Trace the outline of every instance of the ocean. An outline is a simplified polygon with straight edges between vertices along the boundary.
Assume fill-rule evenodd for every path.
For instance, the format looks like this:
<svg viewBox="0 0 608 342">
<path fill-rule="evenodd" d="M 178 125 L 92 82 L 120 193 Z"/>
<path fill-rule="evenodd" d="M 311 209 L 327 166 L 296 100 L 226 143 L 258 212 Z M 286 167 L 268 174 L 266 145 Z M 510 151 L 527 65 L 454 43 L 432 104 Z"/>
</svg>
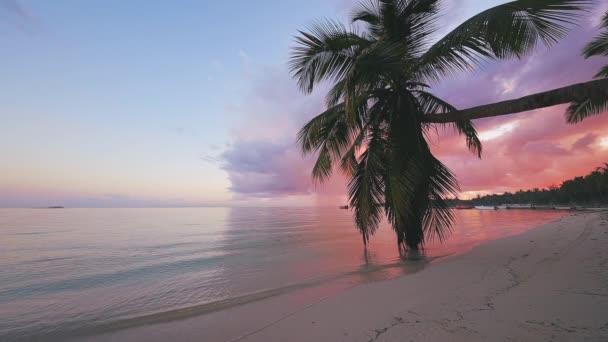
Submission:
<svg viewBox="0 0 608 342">
<path fill-rule="evenodd" d="M 98 209 L 0 209 L 0 341 L 37 340 L 50 341 L 99 334 L 105 331 L 201 314 L 277 295 L 302 294 L 296 298 L 301 303 L 365 282 L 381 280 L 416 272 L 448 257 L 462 253 L 485 241 L 516 234 L 564 215 L 556 211 L 514 210 L 490 211 L 466 210 L 456 211 L 457 218 L 453 233 L 446 242 L 432 241 L 426 244 L 422 261 L 404 261 L 399 257 L 394 234 L 389 226 L 384 223 L 365 251 L 349 210 L 333 208 L 200 208 Z"/>
</svg>

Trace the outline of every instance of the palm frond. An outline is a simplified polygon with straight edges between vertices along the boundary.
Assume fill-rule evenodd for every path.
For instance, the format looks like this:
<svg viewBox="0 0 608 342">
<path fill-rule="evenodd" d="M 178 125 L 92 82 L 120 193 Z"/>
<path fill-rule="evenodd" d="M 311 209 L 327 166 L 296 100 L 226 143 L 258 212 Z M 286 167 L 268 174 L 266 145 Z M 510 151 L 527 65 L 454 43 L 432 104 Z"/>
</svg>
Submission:
<svg viewBox="0 0 608 342">
<path fill-rule="evenodd" d="M 354 139 L 349 149 L 343 154 L 340 165 L 343 172 L 351 176 L 356 172 L 358 164 L 357 156 L 356 155 L 360 150 L 366 138 L 368 129 L 367 125 L 361 129 L 357 135 Z"/>
<path fill-rule="evenodd" d="M 313 179 L 320 182 L 326 181 L 330 177 L 333 167 L 334 161 L 339 160 L 346 149 L 348 148 L 353 136 L 358 128 L 349 126 L 346 121 L 344 105 L 340 104 L 329 109 L 309 121 L 299 132 L 297 140 L 304 154 L 318 152 L 317 159 L 312 171 Z"/>
<path fill-rule="evenodd" d="M 608 56 L 608 30 L 600 34 L 584 47 L 583 51 L 583 55 L 585 58 L 589 58 L 593 56 Z"/>
<path fill-rule="evenodd" d="M 425 237 L 429 240 L 436 238 L 443 242 L 450 233 L 454 219 L 454 213 L 445 198 L 457 196 L 459 189 L 456 179 L 449 169 L 438 160 L 431 155 L 429 159 L 430 161 L 430 170 L 428 188 L 428 204 L 422 218 L 422 224 Z"/>
<path fill-rule="evenodd" d="M 306 154 L 317 151 L 324 145 L 335 126 L 339 121 L 343 121 L 344 114 L 344 108 L 343 104 L 339 104 L 330 108 L 329 108 L 312 119 L 301 128 L 297 135 L 297 141 L 300 146 L 303 153 Z"/>
<path fill-rule="evenodd" d="M 405 77 L 406 63 L 403 58 L 405 51 L 401 44 L 383 41 L 376 41 L 353 55 L 349 63 L 349 68 L 344 73 L 340 75 L 340 79 L 336 79 L 334 84 L 326 96 L 326 105 L 330 107 L 335 105 L 340 102 L 344 102 L 346 106 L 347 112 L 351 117 L 355 114 L 354 109 L 368 101 L 373 91 L 389 87 L 390 77 L 399 74 Z"/>
<path fill-rule="evenodd" d="M 594 2 L 590 0 L 516 0 L 492 8 L 482 12 L 466 21 L 433 45 L 420 59 L 418 63 L 418 71 L 419 76 L 429 80 L 437 80 L 442 76 L 452 74 L 459 71 L 469 70 L 485 60 L 497 59 L 518 58 L 531 53 L 541 40 L 546 46 L 551 46 L 564 37 L 568 31 L 568 25 L 575 24 L 581 12 Z"/>
<path fill-rule="evenodd" d="M 467 148 L 478 156 L 478 158 L 481 158 L 483 148 L 476 129 L 474 123 L 470 120 L 460 120 L 462 121 L 457 121 L 452 124 L 458 133 L 465 136 L 466 140 Z"/>
<path fill-rule="evenodd" d="M 332 107 L 343 101 L 347 90 L 346 88 L 347 84 L 346 80 L 342 79 L 342 80 L 338 81 L 329 89 L 327 94 L 325 98 L 327 108 L 328 107 Z"/>
<path fill-rule="evenodd" d="M 594 75 L 594 78 L 608 78 L 608 65 L 604 65 L 596 75 Z"/>
<path fill-rule="evenodd" d="M 351 15 L 351 20 L 353 23 L 358 22 L 364 22 L 368 24 L 368 28 L 372 34 L 376 35 L 381 34 L 382 27 L 381 24 L 380 1 L 376 0 L 369 0 L 361 2 L 356 6 Z"/>
<path fill-rule="evenodd" d="M 600 28 L 608 28 L 608 11 L 606 11 L 606 12 L 602 18 L 600 26 Z"/>
<path fill-rule="evenodd" d="M 407 48 L 410 56 L 419 56 L 429 45 L 431 36 L 436 30 L 436 23 L 440 1 L 436 0 L 420 0 L 398 1 L 382 1 L 382 6 L 384 33 L 386 39 L 400 41 Z"/>
<path fill-rule="evenodd" d="M 295 38 L 296 46 L 292 48 L 289 66 L 293 75 L 297 80 L 301 90 L 308 93 L 313 90 L 315 84 L 327 79 L 339 80 L 350 70 L 356 54 L 371 43 L 355 31 L 347 29 L 344 25 L 334 21 L 327 20 L 318 23 L 308 28 L 309 32 L 299 31 L 300 35 Z"/>
<path fill-rule="evenodd" d="M 570 104 L 567 110 L 566 114 L 566 118 L 568 123 L 573 124 L 578 123 L 591 116 L 598 115 L 603 113 L 608 112 L 608 98 L 602 97 L 598 98 L 590 98 L 583 101 L 576 101 Z"/>
<path fill-rule="evenodd" d="M 384 115 L 385 109 L 382 102 L 370 100 L 370 101 L 360 108 L 360 111 L 365 113 L 361 116 L 360 126 L 357 128 L 358 132 L 354 138 L 350 148 L 342 155 L 341 165 L 342 171 L 349 175 L 354 174 L 358 164 L 357 157 L 357 153 L 359 153 L 365 149 L 364 144 L 368 143 L 372 137 L 373 132 L 378 135 L 377 139 L 380 139 L 380 132 L 382 123 L 384 119 Z"/>
<path fill-rule="evenodd" d="M 385 152 L 385 143 L 382 138 L 380 130 L 377 128 L 371 131 L 371 136 L 365 150 L 361 155 L 357 163 L 356 169 L 348 183 L 348 192 L 350 200 L 350 204 L 354 211 L 355 222 L 363 237 L 364 244 L 366 244 L 370 236 L 374 234 L 377 229 L 381 219 L 384 190 L 384 185 L 382 177 L 386 165 Z"/>
<path fill-rule="evenodd" d="M 583 51 L 583 55 L 585 58 L 589 58 L 593 56 L 608 56 L 608 10 L 604 15 L 602 19 L 601 27 L 606 30 L 597 36 L 589 43 L 584 47 Z M 600 69 L 600 71 L 593 78 L 608 78 L 608 65 L 606 65 Z"/>
<path fill-rule="evenodd" d="M 443 114 L 454 111 L 457 111 L 457 109 L 449 103 L 434 95 L 433 94 L 423 90 L 414 90 L 413 93 L 416 97 L 421 107 L 422 112 L 425 114 Z"/>
<path fill-rule="evenodd" d="M 313 180 L 317 181 L 322 183 L 330 178 L 332 172 L 333 166 L 333 161 L 330 152 L 328 148 L 322 148 L 318 154 L 317 159 L 313 167 L 312 176 Z"/>
<path fill-rule="evenodd" d="M 429 114 L 444 114 L 450 112 L 457 111 L 456 108 L 447 102 L 426 91 L 413 91 L 418 100 L 424 113 Z M 475 126 L 471 120 L 461 120 L 450 124 L 458 133 L 465 136 L 468 149 L 480 158 L 481 158 L 482 148 L 482 144 L 479 138 Z"/>
<path fill-rule="evenodd" d="M 387 0 L 369 0 L 363 2 L 356 8 L 351 17 L 353 23 L 358 22 L 362 22 L 366 24 L 368 35 L 376 40 L 381 40 L 399 42 L 406 50 L 409 56 L 419 56 L 429 44 L 431 35 L 435 30 L 435 24 L 439 10 L 440 0 L 397 0 L 393 1 Z"/>
<path fill-rule="evenodd" d="M 343 78 L 344 84 L 336 89 L 342 91 L 342 98 L 344 102 L 348 118 L 352 122 L 356 121 L 360 113 L 358 109 L 366 104 L 372 95 L 371 91 L 384 88 L 390 86 L 391 78 L 401 74 L 405 78 L 405 65 L 402 57 L 405 52 L 402 45 L 396 43 L 381 41 L 373 43 L 364 50 L 359 53 L 347 74 Z M 333 91 L 329 102 L 338 99 L 339 91 Z"/>
<path fill-rule="evenodd" d="M 387 168 L 384 182 L 385 184 L 385 215 L 395 231 L 402 238 L 397 242 L 402 243 L 406 234 L 408 224 L 411 225 L 413 220 L 415 225 L 416 218 L 412 220 L 417 209 L 413 203 L 413 198 L 416 191 L 419 179 L 424 176 L 424 171 L 420 166 L 418 159 L 411 155 L 398 160 L 392 159 L 389 163 Z"/>
<path fill-rule="evenodd" d="M 387 206 L 387 216 L 401 240 L 411 247 L 424 244 L 424 239 L 431 240 L 436 238 L 442 241 L 450 234 L 454 219 L 453 213 L 446 199 L 457 195 L 459 189 L 455 176 L 426 149 L 423 153 L 411 157 L 407 171 L 409 182 L 408 186 L 401 191 L 393 191 L 389 194 L 399 194 L 405 203 L 397 207 L 390 196 L 386 199 L 391 204 Z M 386 191 L 387 197 L 390 191 Z"/>
<path fill-rule="evenodd" d="M 566 112 L 567 122 L 572 124 L 580 122 L 588 117 L 604 113 L 604 112 L 608 111 L 608 98 L 598 97 L 594 97 L 583 100 L 572 102 Z M 589 58 L 593 56 L 608 56 L 608 10 L 603 17 L 601 27 L 605 28 L 606 30 L 597 36 L 583 48 L 583 55 L 585 58 Z M 595 78 L 604 78 L 608 77 L 608 65 L 604 65 L 594 77 Z"/>
</svg>

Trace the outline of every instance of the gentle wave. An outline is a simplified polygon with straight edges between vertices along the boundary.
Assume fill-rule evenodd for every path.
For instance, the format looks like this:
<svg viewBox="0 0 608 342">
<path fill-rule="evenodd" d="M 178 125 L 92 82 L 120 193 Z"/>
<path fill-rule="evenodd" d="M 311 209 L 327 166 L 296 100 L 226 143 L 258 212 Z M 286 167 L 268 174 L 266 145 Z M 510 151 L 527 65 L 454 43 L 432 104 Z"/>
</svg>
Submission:
<svg viewBox="0 0 608 342">
<path fill-rule="evenodd" d="M 429 243 L 426 247 L 427 260 L 423 262 L 409 263 L 400 260 L 392 230 L 384 224 L 365 251 L 349 211 L 326 208 L 190 208 L 186 209 L 69 209 L 50 211 L 35 211 L 24 209 L 0 209 L 0 247 L 3 257 L 0 261 L 0 340 L 63 339 L 71 336 L 96 334 L 111 330 L 190 317 L 279 295 L 305 292 L 313 288 L 341 288 L 372 280 L 385 279 L 417 271 L 435 258 L 463 252 L 484 241 L 519 233 L 531 227 L 559 217 L 561 213 L 523 210 L 488 212 L 471 211 L 458 212 L 453 234 L 445 244 Z"/>
<path fill-rule="evenodd" d="M 61 331 L 52 332 L 46 327 L 39 331 L 38 336 L 44 335 L 46 340 L 62 340 L 100 334 L 145 325 L 169 322 L 203 315 L 254 302 L 308 288 L 318 286 L 333 281 L 356 275 L 364 275 L 382 271 L 393 268 L 398 268 L 405 272 L 399 274 L 412 274 L 422 270 L 426 264 L 442 257 L 425 258 L 417 261 L 406 261 L 382 265 L 374 265 L 362 270 L 352 271 L 330 276 L 309 279 L 303 282 L 297 283 L 275 288 L 271 288 L 245 294 L 238 296 L 190 306 L 133 317 L 127 317 L 116 320 L 96 322 L 84 321 L 72 322 L 63 326 Z M 386 280 L 393 277 L 387 276 L 373 280 Z M 354 283 L 347 287 L 358 285 L 360 283 Z"/>
</svg>

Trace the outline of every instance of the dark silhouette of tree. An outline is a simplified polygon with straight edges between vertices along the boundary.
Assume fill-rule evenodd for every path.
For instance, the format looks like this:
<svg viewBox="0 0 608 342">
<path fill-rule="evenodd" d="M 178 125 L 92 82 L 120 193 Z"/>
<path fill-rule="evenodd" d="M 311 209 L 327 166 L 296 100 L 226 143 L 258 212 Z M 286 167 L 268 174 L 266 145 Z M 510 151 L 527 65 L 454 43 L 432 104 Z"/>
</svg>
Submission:
<svg viewBox="0 0 608 342">
<path fill-rule="evenodd" d="M 515 193 L 506 192 L 503 194 L 498 194 L 483 196 L 478 196 L 474 199 L 467 201 L 453 201 L 456 203 L 465 203 L 475 205 L 527 204 L 546 205 L 604 205 L 608 204 L 608 163 L 603 166 L 596 169 L 585 176 L 580 176 L 563 182 L 560 187 L 552 186 L 542 189 L 537 188 L 530 190 L 520 190 Z"/>
<path fill-rule="evenodd" d="M 427 140 L 437 127 L 448 124 L 465 137 L 468 148 L 480 158 L 482 147 L 471 119 L 506 114 L 581 100 L 591 96 L 608 96 L 608 80 L 597 80 L 529 96 L 525 98 L 460 111 L 446 101 L 432 94 L 430 86 L 455 73 L 472 70 L 484 61 L 518 58 L 533 53 L 540 44 L 550 47 L 566 35 L 568 25 L 573 24 L 592 1 L 586 0 L 516 0 L 488 9 L 469 19 L 436 42 L 433 37 L 439 23 L 440 0 L 370 0 L 361 3 L 352 14 L 352 22 L 359 25 L 349 27 L 332 20 L 322 21 L 296 36 L 290 63 L 291 70 L 303 92 L 310 93 L 318 84 L 328 81 L 333 84 L 326 97 L 327 109 L 307 123 L 299 132 L 298 140 L 304 153 L 317 153 L 317 161 L 313 169 L 313 178 L 320 181 L 327 180 L 336 164 L 349 176 L 348 192 L 356 223 L 365 244 L 376 230 L 384 213 L 397 235 L 398 245 L 416 250 L 428 238 L 444 239 L 450 232 L 454 217 L 447 198 L 457 196 L 458 186 L 455 176 L 431 153 Z"/>
</svg>

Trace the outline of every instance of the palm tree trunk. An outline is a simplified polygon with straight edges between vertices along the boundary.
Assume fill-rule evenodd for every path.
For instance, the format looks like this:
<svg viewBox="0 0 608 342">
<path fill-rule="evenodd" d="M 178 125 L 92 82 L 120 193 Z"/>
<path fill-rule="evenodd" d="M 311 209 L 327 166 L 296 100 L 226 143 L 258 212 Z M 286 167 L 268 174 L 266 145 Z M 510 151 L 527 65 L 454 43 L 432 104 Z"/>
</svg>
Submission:
<svg viewBox="0 0 608 342">
<path fill-rule="evenodd" d="M 606 78 L 572 85 L 535 94 L 530 95 L 517 99 L 504 101 L 470 108 L 444 114 L 429 114 L 425 115 L 426 122 L 441 123 L 446 123 L 464 120 L 468 120 L 512 114 L 568 103 L 575 101 L 581 101 L 591 98 L 608 98 L 608 78 Z"/>
</svg>

